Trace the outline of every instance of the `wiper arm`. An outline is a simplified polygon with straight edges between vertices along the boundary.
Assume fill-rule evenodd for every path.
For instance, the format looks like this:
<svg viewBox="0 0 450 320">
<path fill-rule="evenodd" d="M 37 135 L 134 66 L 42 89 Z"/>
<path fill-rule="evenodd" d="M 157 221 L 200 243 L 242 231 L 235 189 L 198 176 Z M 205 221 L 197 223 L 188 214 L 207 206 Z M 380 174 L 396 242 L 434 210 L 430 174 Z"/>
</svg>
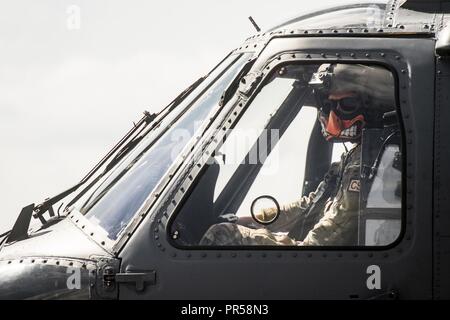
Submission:
<svg viewBox="0 0 450 320">
<path fill-rule="evenodd" d="M 48 221 L 42 216 L 48 211 L 51 218 L 55 217 L 55 213 L 53 206 L 60 201 L 76 191 L 90 179 L 120 148 L 120 150 L 112 160 L 106 167 L 104 171 L 98 176 L 69 203 L 66 207 L 70 207 L 74 203 L 102 177 L 116 165 L 127 154 L 140 142 L 145 135 L 159 125 L 164 117 L 174 109 L 194 90 L 209 76 L 211 72 L 206 75 L 198 79 L 182 92 L 162 110 L 156 114 L 151 114 L 145 110 L 144 116 L 107 154 L 79 183 L 55 196 L 50 198 L 45 199 L 42 203 L 36 206 L 33 204 L 23 208 L 19 216 L 14 225 L 13 229 L 1 235 L 0 239 L 7 236 L 6 242 L 19 241 L 28 237 L 28 228 L 32 217 L 39 219 L 44 226 Z M 150 129 L 143 135 L 139 136 L 146 127 L 156 119 L 159 115 L 162 115 L 158 121 L 152 125 Z M 134 134 L 134 137 L 124 146 L 125 142 L 129 140 Z"/>
<path fill-rule="evenodd" d="M 136 124 L 133 127 L 100 161 L 79 183 L 53 197 L 45 199 L 42 203 L 36 206 L 33 204 L 23 208 L 20 214 L 8 236 L 7 243 L 24 239 L 28 237 L 28 228 L 32 217 L 39 219 L 44 226 L 48 221 L 42 216 L 48 211 L 51 218 L 55 217 L 54 205 L 74 192 L 85 183 L 131 138 L 135 137 L 129 142 L 133 142 L 136 138 L 144 129 L 148 125 L 154 121 L 158 114 L 151 114 L 145 110 L 144 117 Z M 125 147 L 117 154 L 123 157 L 124 155 Z M 114 157 L 113 162 L 118 161 Z M 109 166 L 108 171 L 113 167 Z M 128 148 L 127 152 L 132 149 Z M 137 143 L 133 143 L 134 147 Z M 74 203 L 72 199 L 71 204 Z M 104 173 L 99 176 L 103 176 Z M 129 146 L 130 144 L 125 145 Z"/>
</svg>

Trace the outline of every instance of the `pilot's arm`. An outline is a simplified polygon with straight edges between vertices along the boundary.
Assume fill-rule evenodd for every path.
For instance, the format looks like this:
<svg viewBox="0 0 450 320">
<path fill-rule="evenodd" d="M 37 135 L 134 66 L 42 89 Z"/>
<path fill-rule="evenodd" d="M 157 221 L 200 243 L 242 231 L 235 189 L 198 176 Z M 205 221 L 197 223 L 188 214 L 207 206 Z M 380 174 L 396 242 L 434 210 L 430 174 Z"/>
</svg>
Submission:
<svg viewBox="0 0 450 320">
<path fill-rule="evenodd" d="M 273 232 L 277 232 L 290 231 L 293 226 L 301 219 L 303 219 L 306 213 L 316 198 L 327 188 L 331 178 L 336 176 L 339 170 L 340 162 L 336 162 L 331 164 L 330 168 L 322 181 L 314 192 L 312 192 L 307 196 L 302 196 L 299 200 L 286 205 L 280 206 L 280 213 L 278 219 L 273 223 L 267 226 L 266 228 Z M 267 208 L 257 214 L 261 220 L 265 221 L 273 219 L 277 211 L 277 208 Z"/>
<path fill-rule="evenodd" d="M 357 245 L 358 216 L 359 206 L 360 179 L 359 172 L 360 171 L 359 158 L 356 161 L 346 166 L 338 193 L 333 199 L 328 201 L 324 208 L 324 215 L 316 225 L 308 233 L 300 245 L 311 246 L 316 246 Z"/>
</svg>

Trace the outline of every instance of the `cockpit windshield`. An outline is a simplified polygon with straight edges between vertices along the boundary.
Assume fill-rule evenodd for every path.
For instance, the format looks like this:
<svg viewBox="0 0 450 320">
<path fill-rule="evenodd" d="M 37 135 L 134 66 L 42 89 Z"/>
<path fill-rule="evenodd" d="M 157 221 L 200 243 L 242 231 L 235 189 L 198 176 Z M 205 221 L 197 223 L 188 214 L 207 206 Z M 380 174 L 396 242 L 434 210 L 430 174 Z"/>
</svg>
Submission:
<svg viewBox="0 0 450 320">
<path fill-rule="evenodd" d="M 128 224 L 147 198 L 177 159 L 191 140 L 193 136 L 197 134 L 210 113 L 217 109 L 222 94 L 252 55 L 248 54 L 232 54 L 219 65 L 200 86 L 193 91 L 162 123 L 155 131 L 148 134 L 137 147 L 118 164 L 108 175 L 104 177 L 87 193 L 75 204 L 75 208 L 85 215 L 87 219 L 103 228 L 108 234 L 109 239 L 116 240 L 119 234 Z M 156 134 L 161 135 L 154 143 Z"/>
</svg>

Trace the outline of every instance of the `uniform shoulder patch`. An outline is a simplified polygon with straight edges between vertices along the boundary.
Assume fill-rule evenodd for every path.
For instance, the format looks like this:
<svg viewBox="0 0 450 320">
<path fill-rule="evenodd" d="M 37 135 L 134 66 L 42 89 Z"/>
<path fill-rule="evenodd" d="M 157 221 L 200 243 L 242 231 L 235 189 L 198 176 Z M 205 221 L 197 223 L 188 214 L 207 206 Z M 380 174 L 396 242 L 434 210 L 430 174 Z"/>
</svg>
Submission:
<svg viewBox="0 0 450 320">
<path fill-rule="evenodd" d="M 351 180 L 348 188 L 348 191 L 356 192 L 360 192 L 360 180 Z"/>
</svg>

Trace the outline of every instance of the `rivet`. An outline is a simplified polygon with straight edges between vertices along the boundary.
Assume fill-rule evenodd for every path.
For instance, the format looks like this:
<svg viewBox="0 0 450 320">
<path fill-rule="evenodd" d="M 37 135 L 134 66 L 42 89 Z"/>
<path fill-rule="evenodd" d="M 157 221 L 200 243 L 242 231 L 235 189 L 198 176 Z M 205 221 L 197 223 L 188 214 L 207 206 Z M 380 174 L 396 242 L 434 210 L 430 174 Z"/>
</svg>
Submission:
<svg viewBox="0 0 450 320">
<path fill-rule="evenodd" d="M 43 260 L 44 265 L 46 262 L 47 264 L 47 260 Z"/>
<path fill-rule="evenodd" d="M 413 209 L 413 206 L 412 205 L 408 205 L 407 209 L 408 207 L 408 211 L 409 210 Z"/>
<path fill-rule="evenodd" d="M 385 53 L 380 53 L 380 55 L 381 57 L 385 57 Z"/>
<path fill-rule="evenodd" d="M 335 57 L 340 57 L 340 54 L 338 53 L 334 54 L 337 56 Z"/>
<path fill-rule="evenodd" d="M 296 58 L 296 55 L 294 54 L 293 53 L 292 58 Z"/>
<path fill-rule="evenodd" d="M 34 258 L 32 261 L 31 259 L 31 263 L 34 263 L 35 262 Z"/>
<path fill-rule="evenodd" d="M 163 252 L 165 252 L 166 249 L 163 247 L 162 247 L 159 249 Z"/>
<path fill-rule="evenodd" d="M 56 261 L 56 265 L 60 265 L 60 262 L 58 261 Z"/>
<path fill-rule="evenodd" d="M 252 257 L 252 254 L 251 253 L 247 253 L 246 257 L 247 255 L 247 259 L 248 258 Z"/>
<path fill-rule="evenodd" d="M 396 55 L 395 58 L 396 60 L 400 60 L 400 56 Z"/>
<path fill-rule="evenodd" d="M 350 55 L 351 57 L 355 57 L 355 53 L 351 53 Z"/>
<path fill-rule="evenodd" d="M 156 240 L 160 239 L 159 238 L 159 236 L 157 235 L 153 238 Z"/>
<path fill-rule="evenodd" d="M 321 53 L 322 58 L 323 57 L 326 57 L 325 53 Z"/>
<path fill-rule="evenodd" d="M 292 252 L 292 257 L 295 257 L 293 258 L 297 257 L 297 253 L 295 251 L 293 254 Z"/>
<path fill-rule="evenodd" d="M 307 34 L 308 34 L 308 31 L 306 30 L 302 33 Z"/>
<path fill-rule="evenodd" d="M 368 53 L 365 54 L 366 57 L 370 57 L 370 54 Z"/>
<path fill-rule="evenodd" d="M 405 28 L 404 25 L 399 25 L 400 30 L 401 29 L 404 29 Z"/>
<path fill-rule="evenodd" d="M 311 56 L 312 55 L 308 54 L 307 53 L 306 58 L 311 58 Z"/>
<path fill-rule="evenodd" d="M 105 242 L 103 241 L 102 240 L 101 245 L 105 245 Z"/>
<path fill-rule="evenodd" d="M 281 252 L 280 254 L 279 252 L 277 255 L 278 258 L 281 258 L 282 256 Z"/>
<path fill-rule="evenodd" d="M 70 261 L 69 266 L 73 266 L 73 262 L 71 262 Z"/>
<path fill-rule="evenodd" d="M 338 253 L 337 256 L 340 258 L 343 256 L 342 253 Z"/>
<path fill-rule="evenodd" d="M 338 30 L 335 29 L 334 28 L 333 33 L 338 33 Z"/>
<path fill-rule="evenodd" d="M 265 258 L 267 257 L 266 253 L 262 253 L 262 257 Z"/>
<path fill-rule="evenodd" d="M 318 33 L 321 34 L 324 32 L 321 30 L 319 30 Z"/>
<path fill-rule="evenodd" d="M 267 66 L 266 69 L 269 70 L 270 68 L 270 66 Z"/>
<path fill-rule="evenodd" d="M 358 256 L 358 253 L 354 253 L 353 256 L 355 258 L 359 257 Z"/>
<path fill-rule="evenodd" d="M 371 258 L 373 257 L 373 253 L 368 253 L 368 257 Z"/>
<path fill-rule="evenodd" d="M 94 233 L 92 232 L 91 231 L 90 236 L 94 236 Z"/>
<path fill-rule="evenodd" d="M 173 252 L 172 255 L 172 257 L 175 257 L 173 258 L 177 257 L 177 253 Z"/>
<path fill-rule="evenodd" d="M 384 258 L 390 257 L 389 256 L 389 254 L 387 253 L 385 253 L 383 254 Z"/>
<path fill-rule="evenodd" d="M 363 32 L 366 33 L 370 30 L 367 29 L 363 29 Z"/>
<path fill-rule="evenodd" d="M 216 257 L 219 258 L 221 258 L 221 253 L 217 253 Z"/>
<path fill-rule="evenodd" d="M 294 31 L 292 30 L 291 29 L 290 34 L 294 34 Z"/>
<path fill-rule="evenodd" d="M 441 74 L 442 73 L 440 69 L 439 71 L 438 69 L 437 74 Z"/>
<path fill-rule="evenodd" d="M 202 253 L 201 257 L 202 255 L 202 258 L 206 258 L 207 256 L 207 254 L 206 253 Z"/>
<path fill-rule="evenodd" d="M 309 257 L 307 258 L 309 258 L 313 257 L 312 256 L 311 252 L 310 254 L 309 252 L 307 256 Z"/>
<path fill-rule="evenodd" d="M 234 258 L 236 258 L 237 254 L 236 253 L 232 253 L 231 256 Z"/>
<path fill-rule="evenodd" d="M 349 33 L 353 33 L 354 32 L 353 29 L 348 29 L 347 32 Z"/>
<path fill-rule="evenodd" d="M 377 32 L 381 32 L 379 33 L 383 32 L 383 29 L 378 29 Z"/>
<path fill-rule="evenodd" d="M 187 253 L 186 256 L 188 258 L 192 257 L 191 256 L 191 253 Z"/>
<path fill-rule="evenodd" d="M 325 252 L 323 255 L 323 258 L 327 258 L 327 254 Z"/>
<path fill-rule="evenodd" d="M 11 264 L 12 262 L 13 261 L 8 261 L 8 264 Z"/>
<path fill-rule="evenodd" d="M 401 73 L 405 74 L 407 72 L 405 71 L 407 70 L 403 69 L 402 68 Z"/>
<path fill-rule="evenodd" d="M 19 263 L 23 263 L 23 260 L 20 260 Z"/>
<path fill-rule="evenodd" d="M 386 25 L 390 28 L 394 25 L 391 24 Z M 392 20 L 391 18 L 390 20 Z"/>
<path fill-rule="evenodd" d="M 424 27 L 424 29 L 429 29 L 429 25 L 426 24 L 422 27 Z"/>
</svg>

